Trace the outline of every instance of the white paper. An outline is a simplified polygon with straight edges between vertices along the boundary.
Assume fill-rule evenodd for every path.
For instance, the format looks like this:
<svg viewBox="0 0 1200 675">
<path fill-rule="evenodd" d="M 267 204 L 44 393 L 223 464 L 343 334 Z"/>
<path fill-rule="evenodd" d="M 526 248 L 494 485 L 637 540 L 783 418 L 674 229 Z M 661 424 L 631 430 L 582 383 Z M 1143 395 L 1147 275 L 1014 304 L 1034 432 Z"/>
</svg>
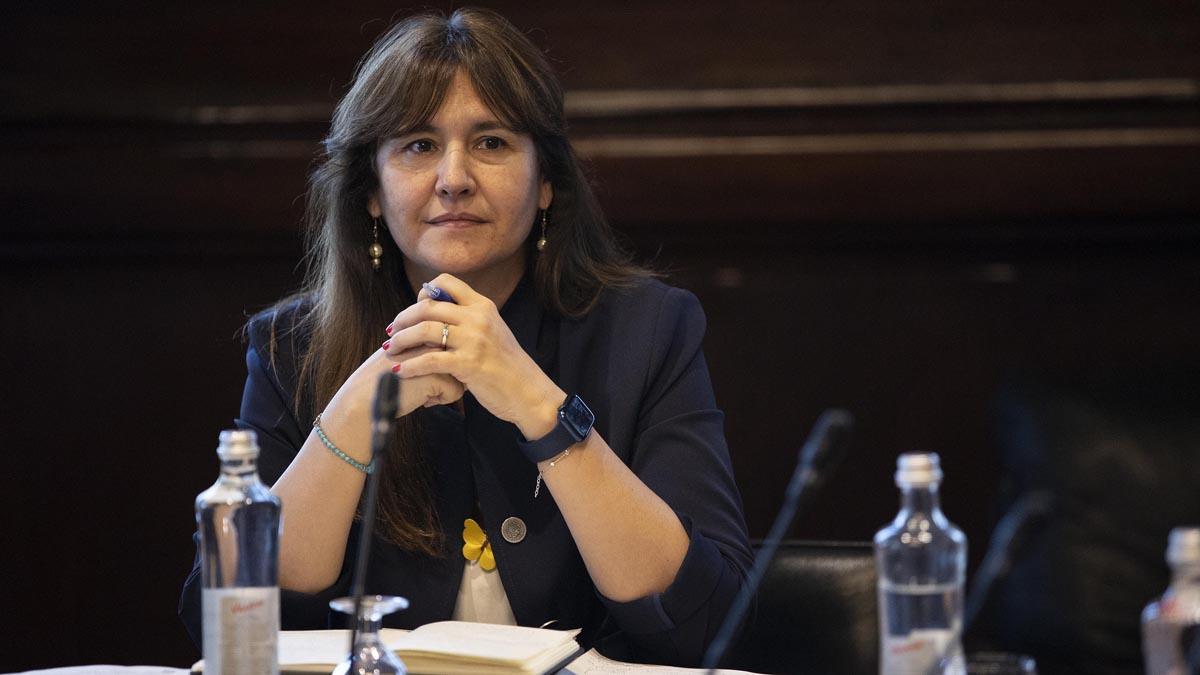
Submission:
<svg viewBox="0 0 1200 675">
<path fill-rule="evenodd" d="M 281 631 L 279 637 L 280 665 L 338 664 L 350 654 L 350 630 L 308 630 L 306 631 Z M 380 630 L 380 640 L 390 649 L 394 651 L 402 645 L 409 631 L 397 629 L 385 628 Z"/>
<path fill-rule="evenodd" d="M 349 654 L 349 630 L 281 631 L 279 640 L 280 666 L 296 666 L 339 663 Z M 561 671 L 561 675 L 606 675 L 610 674 L 673 675 L 696 675 L 707 671 L 698 669 L 628 663 L 611 660 L 592 649 L 577 658 Z M 498 632 L 502 634 L 520 627 L 443 622 L 447 624 L 435 629 L 436 624 L 429 624 L 421 629 L 423 633 L 427 631 L 444 636 L 457 633 L 455 651 L 461 654 L 463 645 L 479 639 L 485 633 L 492 634 L 487 642 L 493 642 Z M 410 637 L 409 631 L 385 628 L 380 631 L 380 638 L 390 650 L 399 651 L 426 640 Z M 579 631 L 556 632 L 546 637 L 552 645 L 573 638 Z M 715 672 L 721 675 L 755 675 L 747 671 L 723 669 Z M 540 629 L 524 629 L 536 631 Z"/>
<path fill-rule="evenodd" d="M 397 651 L 408 651 L 419 653 L 453 655 L 460 658 L 476 658 L 484 660 L 517 664 L 529 661 L 546 651 L 570 642 L 580 630 L 561 631 L 515 626 L 447 621 L 423 625 L 404 638 Z"/>
<path fill-rule="evenodd" d="M 707 670 L 666 666 L 627 663 L 611 660 L 599 654 L 595 649 L 591 649 L 570 663 L 567 667 L 560 671 L 560 675 L 618 675 L 622 674 L 657 675 L 694 675 L 708 672 Z M 714 671 L 720 675 L 754 675 L 746 671 L 723 669 Z"/>
<path fill-rule="evenodd" d="M 167 668 L 162 665 L 70 665 L 70 667 L 62 668 L 49 668 L 41 670 L 26 670 L 18 675 L 187 675 L 187 670 L 179 668 Z"/>
</svg>

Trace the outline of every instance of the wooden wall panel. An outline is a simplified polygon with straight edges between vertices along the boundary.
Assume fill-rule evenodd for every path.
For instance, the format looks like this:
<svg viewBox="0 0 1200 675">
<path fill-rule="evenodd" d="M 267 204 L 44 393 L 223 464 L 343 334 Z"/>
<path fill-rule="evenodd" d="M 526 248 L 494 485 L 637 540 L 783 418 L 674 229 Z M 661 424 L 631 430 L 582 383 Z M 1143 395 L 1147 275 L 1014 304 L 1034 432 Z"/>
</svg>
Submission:
<svg viewBox="0 0 1200 675">
<path fill-rule="evenodd" d="M 570 90 L 678 89 L 1122 80 L 1146 78 L 1195 78 L 1199 59 L 1200 9 L 1185 0 L 1019 1 L 1002 3 L 936 1 L 909 6 L 881 0 L 828 3 L 769 0 L 735 4 L 716 0 L 567 4 L 544 1 L 480 3 L 499 10 L 550 53 Z M 346 83 L 354 63 L 392 18 L 406 15 L 407 9 L 394 3 L 360 2 L 352 8 L 313 2 L 245 4 L 225 0 L 197 5 L 182 2 L 60 3 L 51 9 L 28 3 L 9 8 L 0 54 L 9 66 L 0 77 L 0 89 L 12 112 L 106 111 L 125 115 L 171 114 L 181 107 L 326 101 Z M 422 6 L 447 9 L 455 3 L 431 2 Z"/>
<path fill-rule="evenodd" d="M 232 425 L 245 376 L 244 353 L 234 336 L 247 311 L 267 304 L 290 285 L 292 261 L 263 255 L 259 259 L 152 255 L 108 258 L 6 260 L 0 272 L 0 299 L 6 326 L 3 342 L 4 423 L 10 468 L 0 495 L 6 552 L 0 602 L 14 609 L 4 622 L 6 637 L 0 644 L 0 670 L 88 663 L 191 665 L 195 652 L 175 615 L 178 593 L 192 560 L 193 498 L 217 478 L 216 433 Z"/>
</svg>

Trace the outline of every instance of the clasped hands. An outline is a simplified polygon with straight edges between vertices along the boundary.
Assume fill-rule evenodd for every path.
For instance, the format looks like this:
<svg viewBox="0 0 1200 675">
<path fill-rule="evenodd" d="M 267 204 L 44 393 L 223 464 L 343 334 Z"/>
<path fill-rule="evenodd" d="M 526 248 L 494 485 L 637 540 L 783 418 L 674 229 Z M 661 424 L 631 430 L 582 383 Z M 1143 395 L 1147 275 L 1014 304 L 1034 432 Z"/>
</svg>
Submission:
<svg viewBox="0 0 1200 675">
<path fill-rule="evenodd" d="M 515 424 L 527 439 L 539 438 L 554 427 L 558 406 L 566 396 L 523 349 L 501 317 L 495 303 L 452 275 L 442 274 L 430 282 L 455 297 L 456 303 L 431 300 L 425 288 L 418 295 L 417 302 L 400 312 L 390 324 L 382 329 L 389 338 L 363 365 L 376 373 L 389 366 L 402 380 L 399 416 L 407 415 L 418 407 L 452 403 L 469 390 L 480 404 L 497 417 Z M 442 345 L 444 327 L 446 331 L 445 350 Z"/>
</svg>

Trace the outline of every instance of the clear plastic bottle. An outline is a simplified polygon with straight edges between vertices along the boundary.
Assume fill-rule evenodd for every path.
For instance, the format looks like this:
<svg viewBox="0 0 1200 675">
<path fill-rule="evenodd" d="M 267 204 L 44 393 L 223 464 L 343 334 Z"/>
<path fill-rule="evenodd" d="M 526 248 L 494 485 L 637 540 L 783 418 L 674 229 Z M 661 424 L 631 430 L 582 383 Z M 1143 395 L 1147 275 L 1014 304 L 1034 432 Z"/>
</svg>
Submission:
<svg viewBox="0 0 1200 675">
<path fill-rule="evenodd" d="M 1146 607 L 1142 614 L 1143 651 L 1147 675 L 1188 675 L 1196 671 L 1190 664 L 1200 663 L 1200 527 L 1178 527 L 1170 532 L 1166 559 L 1172 570 L 1172 581 L 1163 596 Z"/>
<path fill-rule="evenodd" d="M 218 450 L 221 473 L 214 485 L 197 496 L 195 503 L 202 562 L 202 611 L 203 653 L 206 674 L 249 673 L 275 675 L 279 672 L 277 646 L 279 626 L 278 545 L 280 526 L 280 502 L 260 480 L 257 471 L 258 445 L 254 431 L 229 430 L 221 432 Z"/>
<path fill-rule="evenodd" d="M 940 509 L 938 491 L 942 476 L 938 454 L 907 453 L 899 456 L 895 481 L 902 494 L 900 511 L 894 520 L 875 535 L 875 544 L 880 620 L 880 673 L 887 675 L 959 674 L 965 672 L 961 641 L 966 555 L 966 537 L 945 516 Z"/>
</svg>

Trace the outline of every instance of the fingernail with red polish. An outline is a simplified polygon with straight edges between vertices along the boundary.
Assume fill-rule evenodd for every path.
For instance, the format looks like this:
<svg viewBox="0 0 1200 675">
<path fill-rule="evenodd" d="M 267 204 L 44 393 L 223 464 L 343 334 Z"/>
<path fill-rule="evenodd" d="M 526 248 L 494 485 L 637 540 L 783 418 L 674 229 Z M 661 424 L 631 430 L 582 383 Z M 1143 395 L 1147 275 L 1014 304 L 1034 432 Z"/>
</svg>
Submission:
<svg viewBox="0 0 1200 675">
<path fill-rule="evenodd" d="M 382 345 L 382 350 L 387 350 L 390 346 L 390 339 L 389 341 L 385 341 Z"/>
<path fill-rule="evenodd" d="M 393 332 L 393 327 L 390 325 L 386 328 L 385 333 L 390 336 Z"/>
<path fill-rule="evenodd" d="M 399 373 L 401 369 L 401 364 L 396 364 L 391 369 L 393 373 Z"/>
</svg>

